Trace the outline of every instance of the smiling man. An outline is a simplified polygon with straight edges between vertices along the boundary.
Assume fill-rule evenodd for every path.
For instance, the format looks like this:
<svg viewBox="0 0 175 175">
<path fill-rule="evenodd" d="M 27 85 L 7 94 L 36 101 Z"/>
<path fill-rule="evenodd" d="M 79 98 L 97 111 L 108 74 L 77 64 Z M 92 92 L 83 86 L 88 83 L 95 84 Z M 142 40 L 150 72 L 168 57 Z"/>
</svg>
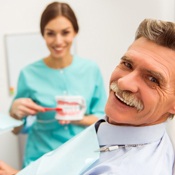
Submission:
<svg viewBox="0 0 175 175">
<path fill-rule="evenodd" d="M 168 22 L 150 19 L 146 19 L 141 22 L 136 33 L 135 41 L 130 46 L 113 72 L 110 81 L 110 90 L 108 100 L 105 108 L 107 121 L 99 124 L 97 133 L 99 144 L 101 147 L 101 151 L 100 158 L 82 174 L 88 175 L 97 174 L 114 175 L 118 174 L 127 175 L 173 175 L 174 154 L 172 144 L 166 132 L 165 126 L 167 119 L 172 117 L 175 113 L 175 23 Z"/>
<path fill-rule="evenodd" d="M 175 113 L 175 23 L 151 19 L 146 19 L 141 22 L 138 28 L 135 39 L 121 59 L 121 61 L 112 74 L 110 82 L 110 90 L 108 99 L 105 110 L 106 112 L 106 121 L 100 120 L 94 125 L 91 126 L 56 150 L 42 157 L 33 164 L 30 165 L 20 172 L 19 175 L 41 174 L 43 175 L 47 174 L 86 175 L 173 175 L 174 155 L 173 147 L 165 128 L 167 119 L 172 118 Z"/>
<path fill-rule="evenodd" d="M 131 45 L 125 54 L 122 58 L 120 64 L 116 68 L 111 76 L 110 93 L 107 105 L 106 106 L 106 112 L 109 117 L 109 122 L 115 124 L 143 126 L 149 125 L 153 125 L 161 123 L 167 120 L 170 115 L 175 113 L 175 51 L 169 48 L 156 44 L 148 39 L 144 37 L 140 37 Z M 145 23 L 149 21 L 144 21 Z"/>
</svg>

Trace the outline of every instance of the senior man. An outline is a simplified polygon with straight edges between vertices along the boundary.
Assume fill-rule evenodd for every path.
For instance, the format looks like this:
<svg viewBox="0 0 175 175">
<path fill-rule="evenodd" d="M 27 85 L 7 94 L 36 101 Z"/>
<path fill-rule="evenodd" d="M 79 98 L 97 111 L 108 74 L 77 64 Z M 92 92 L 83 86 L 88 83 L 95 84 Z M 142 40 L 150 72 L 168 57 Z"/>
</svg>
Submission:
<svg viewBox="0 0 175 175">
<path fill-rule="evenodd" d="M 115 175 L 119 174 L 126 175 L 173 175 L 174 155 L 173 147 L 165 128 L 167 119 L 172 118 L 175 113 L 175 23 L 152 19 L 145 19 L 140 24 L 137 30 L 135 39 L 126 52 L 122 57 L 120 62 L 113 72 L 110 81 L 110 90 L 108 99 L 105 110 L 106 112 L 106 121 L 100 121 L 91 126 L 58 149 L 42 157 L 33 164 L 30 165 L 20 172 L 19 175 L 31 175 L 32 173 L 40 175 L 54 175 L 58 174 L 73 175 Z"/>
</svg>

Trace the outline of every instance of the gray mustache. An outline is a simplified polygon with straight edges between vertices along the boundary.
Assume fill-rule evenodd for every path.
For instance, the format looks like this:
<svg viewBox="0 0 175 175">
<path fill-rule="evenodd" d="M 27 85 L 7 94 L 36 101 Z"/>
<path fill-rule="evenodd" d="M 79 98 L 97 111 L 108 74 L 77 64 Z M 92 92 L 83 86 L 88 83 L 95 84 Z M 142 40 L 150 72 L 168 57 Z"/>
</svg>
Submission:
<svg viewBox="0 0 175 175">
<path fill-rule="evenodd" d="M 115 92 L 115 94 L 120 100 L 128 105 L 136 108 L 138 112 L 139 111 L 142 111 L 144 107 L 143 102 L 139 99 L 133 94 L 132 93 L 132 92 L 120 90 L 118 87 L 116 82 L 112 82 L 110 86 L 110 89 Z"/>
</svg>

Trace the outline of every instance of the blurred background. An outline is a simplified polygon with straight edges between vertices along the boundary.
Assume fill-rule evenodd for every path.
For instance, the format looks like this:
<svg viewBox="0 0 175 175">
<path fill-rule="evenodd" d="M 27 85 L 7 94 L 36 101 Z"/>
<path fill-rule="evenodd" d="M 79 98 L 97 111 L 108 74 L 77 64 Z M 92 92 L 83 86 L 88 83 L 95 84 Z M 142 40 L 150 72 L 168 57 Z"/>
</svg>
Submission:
<svg viewBox="0 0 175 175">
<path fill-rule="evenodd" d="M 134 0 L 130 1 L 126 0 L 66 0 L 63 2 L 68 2 L 76 13 L 80 27 L 80 31 L 76 39 L 76 53 L 82 57 L 84 57 L 95 60 L 100 67 L 105 83 L 106 90 L 108 93 L 108 84 L 111 72 L 118 63 L 122 55 L 134 38 L 135 31 L 139 23 L 145 18 L 154 18 L 173 21 L 175 20 L 175 0 L 146 0 L 148 1 Z M 46 0 L 12 0 L 14 1 L 8 0 L 4 1 L 0 0 L 0 51 L 0 68 L 1 72 L 0 77 L 0 112 L 4 113 L 8 113 L 13 96 L 9 92 L 9 87 L 8 83 L 9 77 L 7 57 L 8 55 L 5 40 L 5 36 L 13 34 L 25 34 L 39 32 L 40 16 L 46 5 L 54 1 Z M 10 132 L 0 135 L 0 159 L 5 161 L 16 168 L 21 169 L 21 160 L 23 152 L 23 146 L 25 142 L 25 136 L 15 136 Z M 175 122 L 174 121 L 170 123 L 168 129 L 172 133 L 175 129 Z M 36 61 L 40 58 L 36 57 Z M 14 67 L 15 69 L 19 68 Z"/>
</svg>

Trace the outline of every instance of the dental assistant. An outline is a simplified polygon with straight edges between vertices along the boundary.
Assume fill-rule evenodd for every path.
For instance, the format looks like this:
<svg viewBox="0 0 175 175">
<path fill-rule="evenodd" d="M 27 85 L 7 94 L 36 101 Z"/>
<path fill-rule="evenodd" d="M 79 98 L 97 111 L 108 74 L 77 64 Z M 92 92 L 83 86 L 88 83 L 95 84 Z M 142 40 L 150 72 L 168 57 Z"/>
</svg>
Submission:
<svg viewBox="0 0 175 175">
<path fill-rule="evenodd" d="M 96 121 L 104 116 L 104 108 L 106 101 L 106 94 L 103 79 L 99 68 L 95 62 L 78 56 L 71 54 L 71 48 L 73 41 L 79 30 L 77 19 L 73 11 L 69 5 L 65 3 L 53 2 L 46 7 L 41 16 L 40 27 L 41 33 L 50 52 L 50 54 L 44 58 L 42 58 L 21 70 L 18 83 L 17 93 L 11 105 L 10 114 L 13 118 L 25 120 L 27 116 L 36 116 L 36 120 L 30 128 L 28 132 L 28 136 L 25 149 L 23 167 L 26 166 L 40 157 L 44 154 L 57 148 L 83 130 L 88 126 L 96 122 Z M 52 111 L 45 112 L 44 107 L 52 107 L 56 106 L 55 96 L 59 95 L 78 95 L 84 97 L 86 104 L 86 111 L 82 120 L 75 121 L 59 120 L 59 121 L 55 119 L 56 112 Z M 25 124 L 19 128 L 15 128 L 14 133 L 18 131 L 22 132 L 26 130 Z"/>
</svg>

